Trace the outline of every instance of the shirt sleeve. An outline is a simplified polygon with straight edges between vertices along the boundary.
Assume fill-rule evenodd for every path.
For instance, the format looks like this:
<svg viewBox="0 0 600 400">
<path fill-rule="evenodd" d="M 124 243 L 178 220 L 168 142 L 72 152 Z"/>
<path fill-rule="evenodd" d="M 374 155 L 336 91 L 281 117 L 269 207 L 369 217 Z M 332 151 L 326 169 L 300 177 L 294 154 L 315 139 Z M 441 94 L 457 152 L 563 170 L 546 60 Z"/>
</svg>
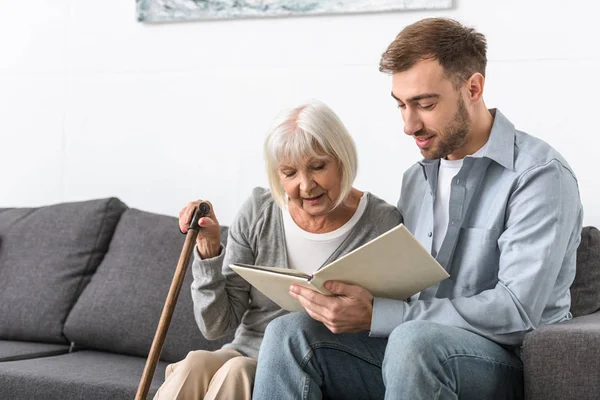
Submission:
<svg viewBox="0 0 600 400">
<path fill-rule="evenodd" d="M 232 262 L 239 263 L 254 264 L 255 256 L 249 238 L 252 203 L 250 198 L 244 205 L 229 229 L 226 249 L 221 246 L 221 252 L 219 256 L 209 259 L 201 260 L 197 248 L 194 248 L 194 260 L 192 265 L 193 279 L 191 289 L 194 306 L 194 313 L 197 324 L 205 338 L 213 340 L 223 336 L 236 329 L 240 324 L 243 316 L 250 306 L 250 284 L 233 271 L 229 266 Z"/>
<path fill-rule="evenodd" d="M 572 173 L 555 159 L 546 164 L 533 168 L 522 175 L 510 197 L 506 212 L 505 229 L 497 240 L 500 253 L 497 285 L 470 297 L 436 298 L 407 302 L 375 298 L 371 330 L 371 336 L 389 336 L 393 329 L 403 322 L 414 320 L 425 320 L 459 327 L 479 334 L 496 342 L 509 345 L 520 345 L 526 332 L 533 330 L 540 325 L 543 313 L 555 290 L 567 290 L 575 271 L 575 257 L 580 238 L 582 219 L 582 210 L 576 181 Z"/>
</svg>

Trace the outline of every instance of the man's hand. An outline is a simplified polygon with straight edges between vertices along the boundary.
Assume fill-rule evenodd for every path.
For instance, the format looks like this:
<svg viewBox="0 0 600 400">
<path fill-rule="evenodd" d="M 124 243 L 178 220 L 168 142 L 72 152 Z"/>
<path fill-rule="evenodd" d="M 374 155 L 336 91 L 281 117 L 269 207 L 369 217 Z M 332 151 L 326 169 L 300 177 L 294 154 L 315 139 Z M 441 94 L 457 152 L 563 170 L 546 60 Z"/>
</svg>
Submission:
<svg viewBox="0 0 600 400">
<path fill-rule="evenodd" d="M 330 292 L 337 296 L 326 296 L 307 288 L 297 285 L 290 286 L 290 295 L 298 300 L 313 319 L 320 321 L 325 324 L 330 331 L 334 333 L 352 333 L 370 330 L 372 314 L 373 301 L 373 297 L 370 292 L 359 286 L 345 284 L 335 281 L 327 281 L 324 286 Z"/>
</svg>

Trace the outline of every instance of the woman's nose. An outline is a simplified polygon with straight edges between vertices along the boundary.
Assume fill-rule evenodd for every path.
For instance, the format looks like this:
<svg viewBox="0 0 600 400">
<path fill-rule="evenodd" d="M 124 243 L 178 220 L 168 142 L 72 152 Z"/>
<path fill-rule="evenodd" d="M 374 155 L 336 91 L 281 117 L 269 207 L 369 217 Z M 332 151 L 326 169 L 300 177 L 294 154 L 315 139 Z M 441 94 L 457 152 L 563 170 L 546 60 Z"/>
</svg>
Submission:
<svg viewBox="0 0 600 400">
<path fill-rule="evenodd" d="M 316 186 L 316 182 L 315 182 L 313 177 L 312 174 L 302 174 L 301 177 L 300 187 L 301 191 L 307 194 Z"/>
</svg>

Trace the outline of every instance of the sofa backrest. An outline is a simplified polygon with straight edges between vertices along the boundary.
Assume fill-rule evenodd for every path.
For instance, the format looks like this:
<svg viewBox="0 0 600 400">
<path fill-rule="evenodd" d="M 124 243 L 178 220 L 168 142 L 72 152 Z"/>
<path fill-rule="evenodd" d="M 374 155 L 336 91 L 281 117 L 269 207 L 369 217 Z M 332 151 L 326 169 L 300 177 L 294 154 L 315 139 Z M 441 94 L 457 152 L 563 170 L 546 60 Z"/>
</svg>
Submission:
<svg viewBox="0 0 600 400">
<path fill-rule="evenodd" d="M 576 276 L 571 288 L 571 311 L 574 317 L 590 314 L 600 310 L 600 231 L 594 227 L 584 227 L 582 231 L 581 242 L 577 251 L 577 265 Z"/>
<path fill-rule="evenodd" d="M 65 334 L 75 345 L 124 354 L 147 357 L 185 239 L 179 230 L 176 218 L 129 208 L 123 215 L 117 227 L 106 256 L 75 305 L 65 324 Z M 161 355 L 161 359 L 171 362 L 184 358 L 189 351 L 200 349 L 213 350 L 231 340 L 232 336 L 215 341 L 205 340 L 195 322 L 190 291 L 192 280 L 191 265 L 187 271 Z M 228 236 L 224 229 L 223 240 Z"/>
<path fill-rule="evenodd" d="M 67 203 L 35 208 L 0 209 L 0 340 L 33 341 L 51 343 L 67 343 L 63 333 L 63 325 L 71 308 L 103 258 L 121 214 L 126 210 L 127 206 L 115 198 Z"/>
</svg>

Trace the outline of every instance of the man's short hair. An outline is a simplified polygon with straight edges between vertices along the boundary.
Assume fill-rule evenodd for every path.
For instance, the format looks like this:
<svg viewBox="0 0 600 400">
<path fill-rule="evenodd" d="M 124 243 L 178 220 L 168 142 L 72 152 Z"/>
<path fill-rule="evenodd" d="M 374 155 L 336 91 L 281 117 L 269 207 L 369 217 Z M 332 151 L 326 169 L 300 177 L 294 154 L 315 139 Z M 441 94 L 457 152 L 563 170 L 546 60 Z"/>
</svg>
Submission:
<svg viewBox="0 0 600 400">
<path fill-rule="evenodd" d="M 444 18 L 427 18 L 407 26 L 401 31 L 383 54 L 380 61 L 380 71 L 392 74 L 405 71 L 413 67 L 417 63 L 424 60 L 433 59 L 437 60 L 444 69 L 447 76 L 454 81 L 456 87 L 467 80 L 475 73 L 481 73 L 484 77 L 487 62 L 486 53 L 487 46 L 485 36 L 472 28 L 465 27 L 455 20 Z"/>
<path fill-rule="evenodd" d="M 298 162 L 307 157 L 328 155 L 335 159 L 341 173 L 341 180 L 340 197 L 334 206 L 338 206 L 350 192 L 357 173 L 358 159 L 354 142 L 341 120 L 328 106 L 316 100 L 312 100 L 297 107 L 281 112 L 272 125 L 269 131 L 264 144 L 264 158 L 271 192 L 277 204 L 282 207 L 286 204 L 287 200 L 285 192 L 281 184 L 278 169 L 282 160 L 286 159 L 292 162 Z"/>
</svg>

